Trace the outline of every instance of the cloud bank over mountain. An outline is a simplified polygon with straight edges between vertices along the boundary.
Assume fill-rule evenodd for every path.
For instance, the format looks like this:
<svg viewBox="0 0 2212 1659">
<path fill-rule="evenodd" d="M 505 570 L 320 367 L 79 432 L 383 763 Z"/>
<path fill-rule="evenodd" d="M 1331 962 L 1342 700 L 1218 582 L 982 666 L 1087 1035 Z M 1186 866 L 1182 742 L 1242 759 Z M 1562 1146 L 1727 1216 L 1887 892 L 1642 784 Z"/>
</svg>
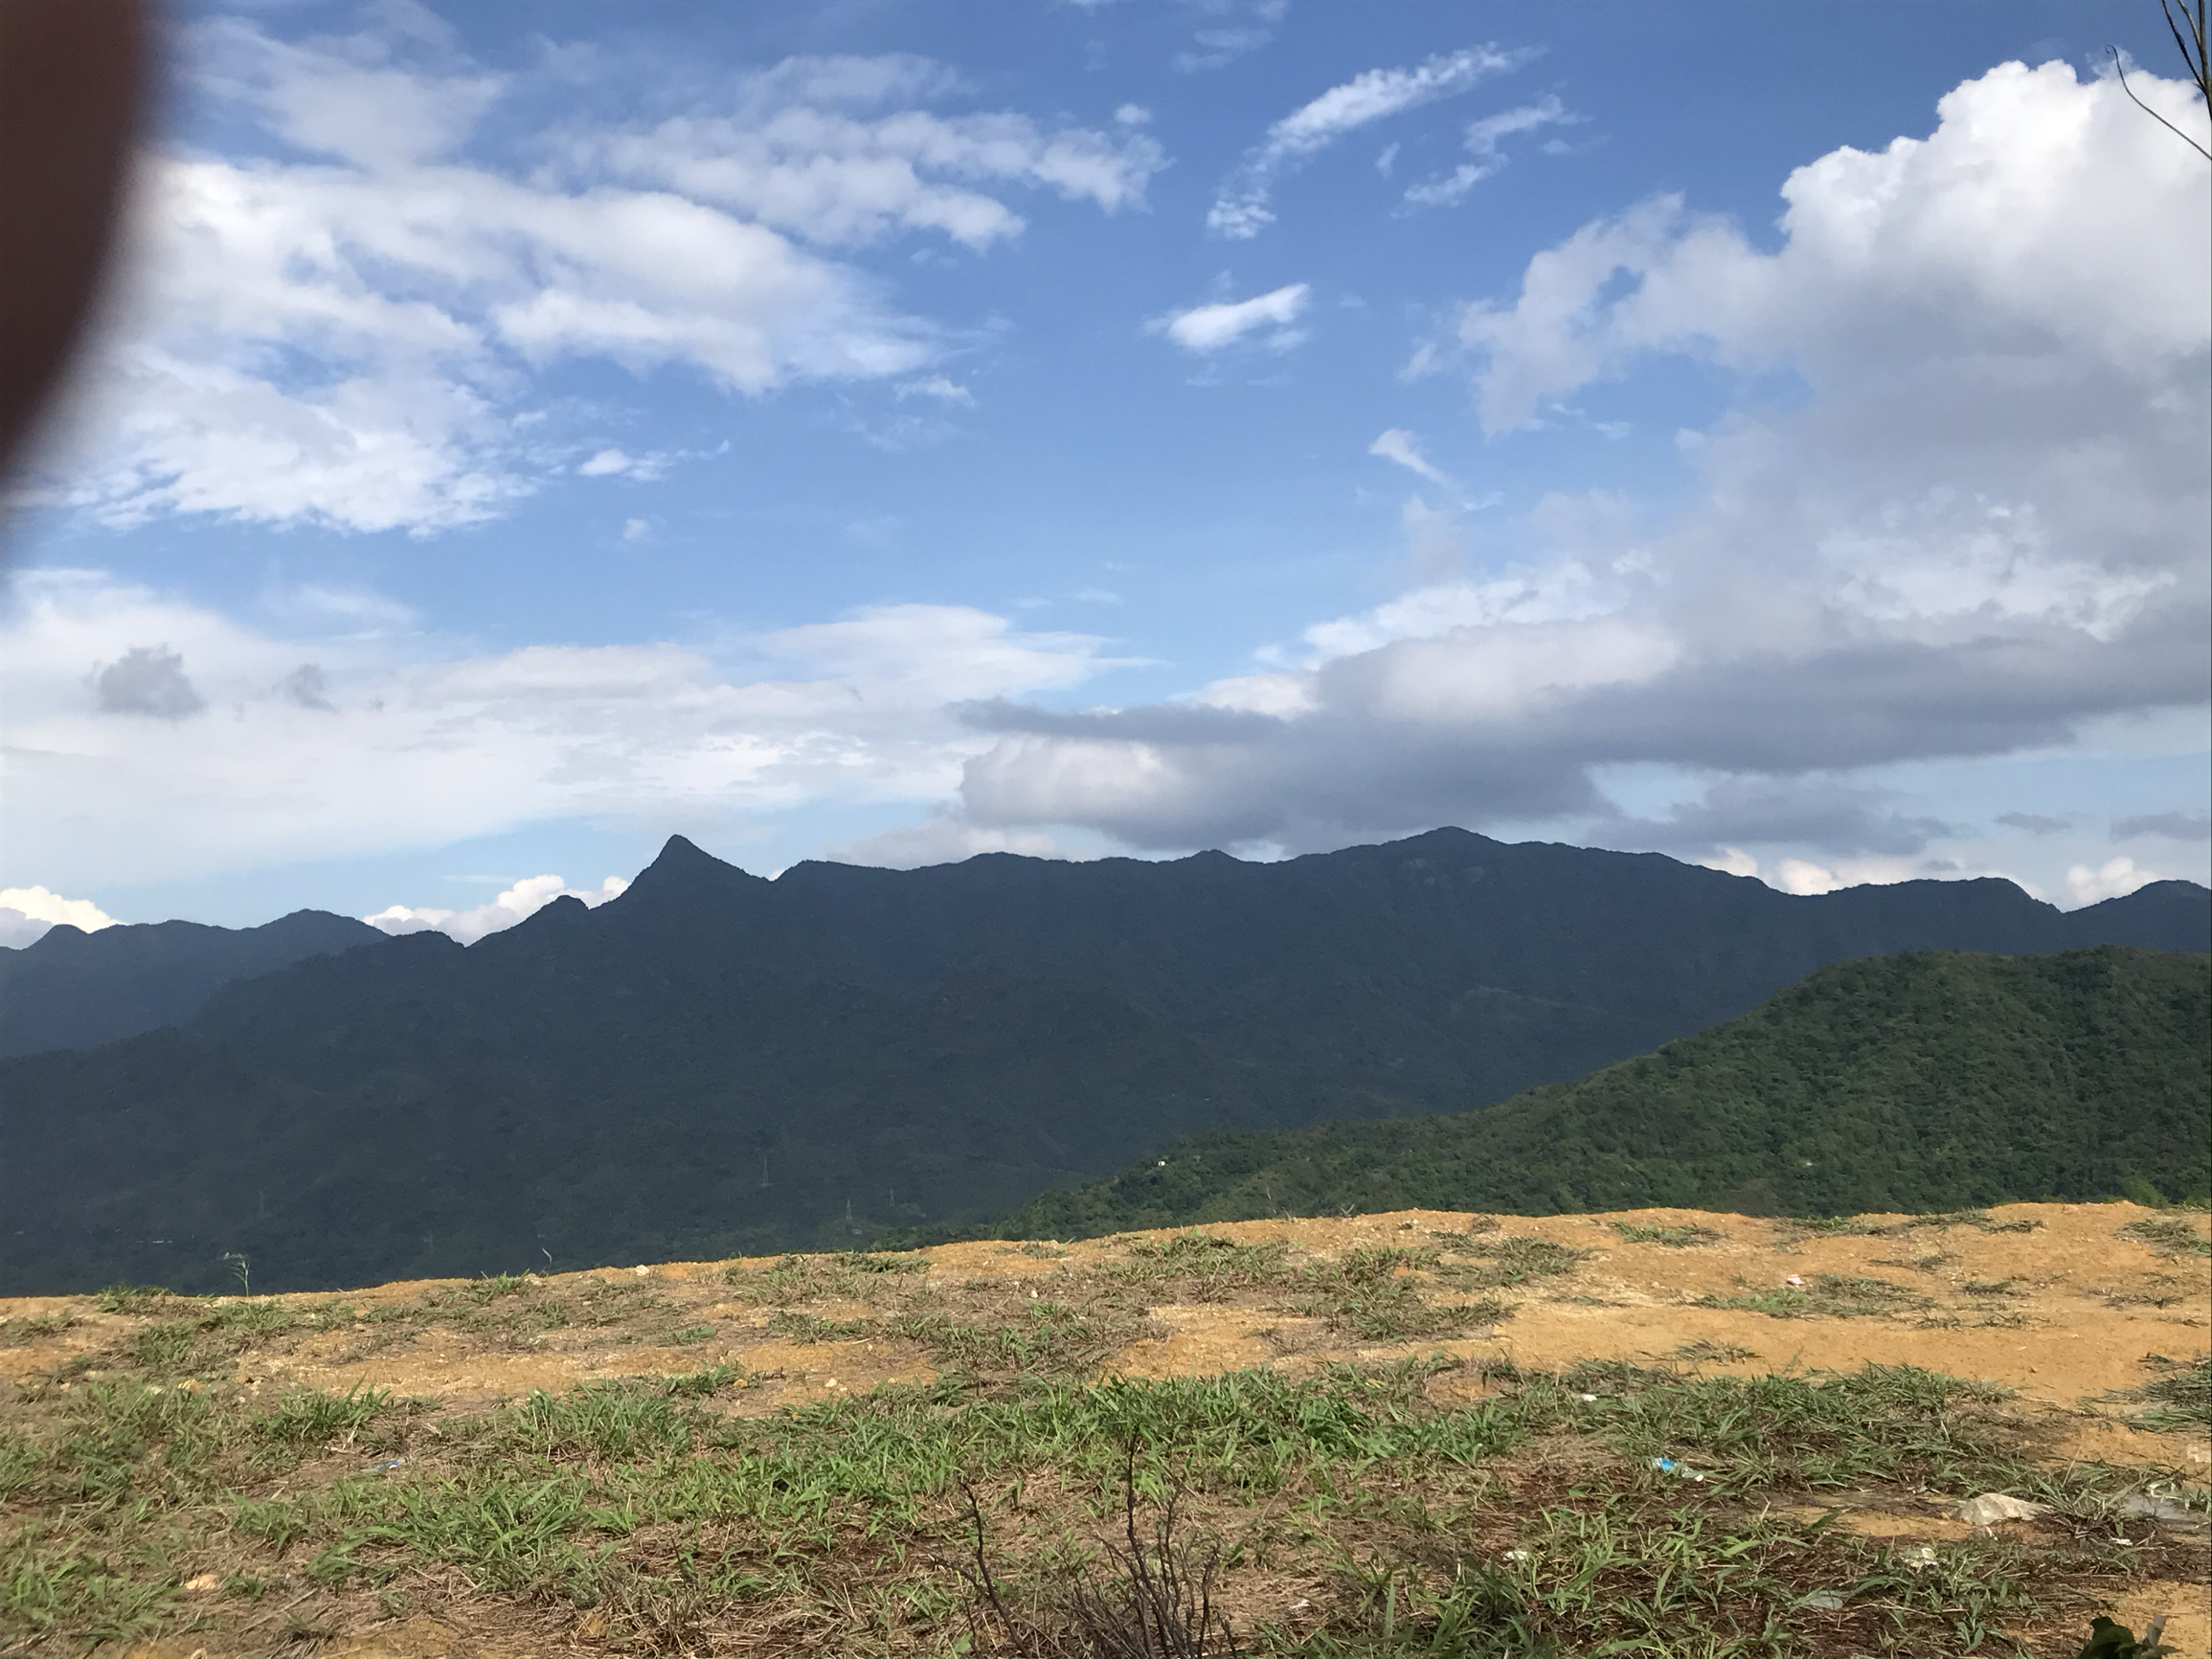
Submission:
<svg viewBox="0 0 2212 1659">
<path fill-rule="evenodd" d="M 1724 420 L 1680 437 L 1703 498 L 1679 517 L 1609 522 L 1595 511 L 1502 577 L 1445 581 L 1307 631 L 1281 667 L 1212 683 L 1173 703 L 1072 714 L 999 700 L 967 710 L 998 742 L 965 767 L 961 806 L 977 826 L 1083 825 L 1146 849 L 1266 841 L 1301 849 L 1433 823 L 1588 817 L 1637 835 L 1597 781 L 1604 767 L 1662 764 L 1708 778 L 1704 799 L 1644 831 L 1655 843 L 1717 858 L 1730 841 L 1775 839 L 1777 813 L 1842 853 L 1914 853 L 1944 827 L 1883 814 L 1844 781 L 1864 768 L 2062 746 L 2091 722 L 2201 706 L 2207 676 L 2206 495 L 2209 217 L 2201 163 L 2132 104 L 2116 82 L 2010 63 L 1952 91 L 1930 138 L 1824 155 L 1790 175 L 1774 247 L 1669 197 L 1593 222 L 1529 261 L 1518 297 L 1468 303 L 1414 367 L 1467 375 L 1484 427 L 1499 436 L 1541 423 L 1583 387 L 1669 355 L 1715 365 L 1742 388 Z M 2180 83 L 2149 80 L 2137 90 L 2182 115 Z"/>
</svg>

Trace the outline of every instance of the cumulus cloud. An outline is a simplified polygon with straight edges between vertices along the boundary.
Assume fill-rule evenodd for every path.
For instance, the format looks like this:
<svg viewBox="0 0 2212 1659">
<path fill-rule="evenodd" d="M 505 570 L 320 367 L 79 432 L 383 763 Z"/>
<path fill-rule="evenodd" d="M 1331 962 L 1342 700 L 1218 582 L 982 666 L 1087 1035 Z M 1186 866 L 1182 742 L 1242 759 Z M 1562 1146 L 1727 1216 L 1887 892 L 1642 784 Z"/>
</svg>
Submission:
<svg viewBox="0 0 2212 1659">
<path fill-rule="evenodd" d="M 92 901 L 61 897 L 42 886 L 0 888 L 0 948 L 19 949 L 35 942 L 56 925 L 68 925 L 92 933 L 116 923 Z"/>
<path fill-rule="evenodd" d="M 1208 229 L 1230 239 L 1250 239 L 1274 221 L 1273 195 L 1279 179 L 1348 135 L 1382 121 L 1468 90 L 1486 79 L 1523 66 L 1536 54 L 1486 45 L 1431 56 L 1416 66 L 1369 70 L 1329 89 L 1274 123 L 1221 187 L 1208 216 Z"/>
<path fill-rule="evenodd" d="M 609 876 L 598 889 L 571 889 L 558 874 L 529 877 L 507 888 L 485 905 L 460 910 L 431 907 L 410 907 L 396 904 L 360 919 L 395 936 L 431 930 L 443 931 L 465 946 L 516 924 L 561 897 L 573 897 L 593 908 L 619 896 L 630 885 L 623 878 Z"/>
<path fill-rule="evenodd" d="M 1310 295 L 1310 284 L 1297 282 L 1241 302 L 1224 302 L 1202 305 L 1156 319 L 1148 327 L 1195 354 L 1209 354 L 1252 338 L 1272 349 L 1289 349 L 1306 337 L 1292 325 L 1305 312 Z"/>
<path fill-rule="evenodd" d="M 429 846 L 561 818 L 729 828 L 805 805 L 936 804 L 955 793 L 962 761 L 990 743 L 946 710 L 952 705 L 1068 690 L 1120 661 L 1095 635 L 1025 629 L 995 614 L 959 606 L 889 604 L 790 629 L 719 633 L 708 641 L 525 647 L 495 653 L 434 636 L 354 630 L 333 617 L 328 631 L 271 633 L 209 609 L 93 572 L 36 571 L 17 575 L 0 630 L 0 700 L 10 711 L 6 788 L 0 792 L 0 879 L 64 884 L 187 879 L 291 862 Z M 167 640 L 207 706 L 190 720 L 116 716 L 87 695 L 87 670 L 146 639 Z"/>
<path fill-rule="evenodd" d="M 913 373 L 937 354 L 937 329 L 903 311 L 851 251 L 899 235 L 931 234 L 978 249 L 1018 236 L 1024 223 L 1004 193 L 1037 190 L 1115 212 L 1137 205 L 1164 156 L 1144 133 L 1040 123 L 1011 112 L 946 113 L 928 105 L 963 96 L 958 76 L 922 58 L 793 59 L 741 78 L 718 105 L 637 130 L 576 120 L 537 138 L 533 162 L 487 161 L 474 147 L 477 124 L 518 89 L 462 57 L 435 25 L 292 43 L 235 16 L 187 30 L 186 59 L 221 118 L 260 127 L 264 155 L 247 160 L 174 149 L 147 159 L 117 325 L 39 494 L 124 526 L 169 513 L 422 533 L 494 517 L 558 466 L 530 431 L 535 372 L 567 358 L 609 360 L 640 373 L 682 369 L 735 392 L 762 394 L 795 383 L 872 381 Z M 604 449 L 583 464 L 584 476 L 649 477 L 662 462 Z"/>
<path fill-rule="evenodd" d="M 1661 355 L 1691 356 L 1745 375 L 1746 396 L 1709 431 L 1682 436 L 1693 503 L 1661 518 L 1603 498 L 1550 500 L 1528 520 L 1520 556 L 1488 572 L 1434 577 L 1371 610 L 1315 625 L 1258 672 L 1198 688 L 1176 704 L 1068 716 L 996 702 L 969 716 L 999 740 L 965 767 L 961 810 L 978 825 L 1091 827 L 1139 846 L 1319 845 L 1447 822 L 1624 821 L 1598 779 L 1615 768 L 1661 769 L 1708 784 L 1704 803 L 1642 832 L 1740 850 L 1787 834 L 1832 876 L 1907 859 L 1943 827 L 1857 787 L 1867 768 L 2064 747 L 2100 718 L 2204 706 L 2212 634 L 2205 548 L 2212 231 L 2201 165 L 2107 82 L 2012 63 L 1944 97 L 1930 136 L 1823 156 L 1789 176 L 1778 241 L 1770 248 L 1669 198 L 1591 225 L 1529 261 L 1517 299 L 1469 304 L 1455 329 L 1485 427 L 1502 443 L 1566 395 Z M 2179 111 L 2186 86 L 2147 78 L 2136 90 Z M 1767 392 L 1780 374 L 1798 382 L 1792 400 Z"/>
<path fill-rule="evenodd" d="M 1448 174 L 1409 187 L 1404 197 L 1410 205 L 1420 207 L 1449 206 L 1457 202 L 1478 184 L 1506 168 L 1509 158 L 1503 146 L 1506 139 L 1578 120 L 1555 95 L 1546 94 L 1536 101 L 1478 120 L 1465 128 L 1464 146 L 1471 158 Z"/>
<path fill-rule="evenodd" d="M 2129 857 L 2117 856 L 2099 865 L 2076 864 L 2068 868 L 2065 879 L 2067 887 L 2077 905 L 2087 905 L 2129 894 L 2159 878 L 2152 871 L 2140 868 Z"/>
</svg>

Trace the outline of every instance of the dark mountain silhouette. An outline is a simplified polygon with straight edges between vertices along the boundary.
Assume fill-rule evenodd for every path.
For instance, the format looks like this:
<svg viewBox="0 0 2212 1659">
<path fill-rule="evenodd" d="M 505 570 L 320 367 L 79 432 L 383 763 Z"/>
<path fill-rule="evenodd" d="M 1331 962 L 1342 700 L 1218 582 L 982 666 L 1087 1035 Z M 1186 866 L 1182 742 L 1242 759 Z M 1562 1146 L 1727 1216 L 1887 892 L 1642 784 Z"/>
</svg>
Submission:
<svg viewBox="0 0 2212 1659">
<path fill-rule="evenodd" d="M 108 927 L 91 934 L 68 925 L 56 926 L 27 948 L 0 951 L 0 1056 L 98 1044 L 188 1020 L 224 984 L 271 972 L 305 958 L 384 942 L 387 935 L 358 920 L 320 911 L 302 910 L 259 927 L 236 930 L 179 921 Z"/>
<path fill-rule="evenodd" d="M 2203 950 L 2212 931 L 2212 893 L 2177 882 L 2066 915 L 2000 881 L 1917 883 L 1803 898 L 1660 857 L 1494 841 L 1452 830 L 1267 865 L 1208 854 L 1172 863 L 1058 863 L 994 855 L 910 873 L 809 863 L 766 882 L 674 839 L 623 896 L 593 910 L 569 898 L 465 951 L 434 933 L 309 960 L 220 989 L 180 1030 L 0 1064 L 1 1290 L 147 1277 L 183 1288 L 215 1282 L 223 1251 L 251 1255 L 258 1285 L 359 1282 L 395 1276 L 815 1246 L 1002 1212 L 1047 1189 L 1099 1176 L 1187 1134 L 1465 1109 L 1579 1074 L 1739 1014 L 1825 962 L 1920 948 L 2047 953 L 2091 942 Z"/>
<path fill-rule="evenodd" d="M 2212 958 L 2107 947 L 2035 958 L 1921 953 L 1831 965 L 1736 1020 L 1569 1084 L 1546 1086 L 1475 1112 L 1189 1139 L 1104 1181 L 1047 1194 L 975 1236 L 1068 1239 L 1125 1230 L 1263 1217 L 1435 1208 L 1537 1214 L 1677 1205 L 1774 1215 L 1945 1211 L 2020 1199 L 2129 1197 L 2153 1203 L 2212 1196 Z"/>
</svg>

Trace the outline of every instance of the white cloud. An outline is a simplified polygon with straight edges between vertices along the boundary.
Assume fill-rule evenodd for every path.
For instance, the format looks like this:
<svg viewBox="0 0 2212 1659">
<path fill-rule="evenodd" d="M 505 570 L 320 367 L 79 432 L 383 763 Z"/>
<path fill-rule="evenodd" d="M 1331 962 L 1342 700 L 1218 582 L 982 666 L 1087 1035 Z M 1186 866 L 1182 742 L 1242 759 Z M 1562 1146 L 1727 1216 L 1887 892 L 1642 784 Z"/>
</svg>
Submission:
<svg viewBox="0 0 2212 1659">
<path fill-rule="evenodd" d="M 507 888 L 486 904 L 463 910 L 395 905 L 361 919 L 390 934 L 401 935 L 429 930 L 443 931 L 465 946 L 516 924 L 561 897 L 573 897 L 593 908 L 619 896 L 630 885 L 624 878 L 609 876 L 598 889 L 571 889 L 558 874 L 529 877 Z"/>
<path fill-rule="evenodd" d="M 20 949 L 34 942 L 56 925 L 73 926 L 88 933 L 115 925 L 115 921 L 90 900 L 64 898 L 41 886 L 0 888 L 0 948 Z"/>
<path fill-rule="evenodd" d="M 1275 217 L 1271 204 L 1277 180 L 1347 135 L 1384 120 L 1468 90 L 1488 78 L 1519 68 L 1535 54 L 1486 46 L 1433 56 L 1413 67 L 1370 70 L 1331 88 L 1274 123 L 1223 185 L 1207 217 L 1209 230 L 1233 240 L 1257 235 Z"/>
<path fill-rule="evenodd" d="M 1457 485 L 1420 453 L 1417 440 L 1412 433 L 1404 429 L 1393 428 L 1385 431 L 1374 439 L 1367 452 L 1371 456 L 1389 460 L 1444 488 L 1456 493 Z"/>
<path fill-rule="evenodd" d="M 976 400 L 968 388 L 942 375 L 932 375 L 902 383 L 894 390 L 898 399 L 919 396 L 951 406 L 972 407 Z"/>
<path fill-rule="evenodd" d="M 1036 831 L 1011 831 L 967 824 L 954 816 L 938 814 L 917 824 L 893 828 L 846 844 L 826 856 L 836 862 L 901 869 L 954 863 L 984 853 L 1009 853 L 1041 858 L 1067 857 L 1051 834 Z"/>
<path fill-rule="evenodd" d="M 270 634 L 211 610 L 93 572 L 32 572 L 15 576 L 0 629 L 0 701 L 9 710 L 8 749 L 0 758 L 0 879 L 65 884 L 185 879 L 304 860 L 421 847 L 564 818 L 732 826 L 805 804 L 939 803 L 956 791 L 961 763 L 990 743 L 947 710 L 951 704 L 1070 689 L 1117 662 L 1094 635 L 1029 630 L 973 608 L 914 604 L 869 607 L 833 620 L 688 644 L 535 645 L 491 654 L 436 637 L 354 631 Z M 165 641 L 206 706 L 179 721 L 103 711 L 89 670 L 141 641 Z M 316 667 L 312 700 L 300 697 L 302 664 Z"/>
<path fill-rule="evenodd" d="M 2154 872 L 2137 867 L 2131 858 L 2116 855 L 2099 866 L 2076 864 L 2069 867 L 2065 878 L 2068 890 L 2077 905 L 2088 905 L 2129 894 L 2159 878 Z"/>
<path fill-rule="evenodd" d="M 576 471 L 582 477 L 623 477 L 639 482 L 649 482 L 665 476 L 673 458 L 658 453 L 643 456 L 632 456 L 620 448 L 610 447 L 597 451 L 577 465 Z"/>
<path fill-rule="evenodd" d="M 1302 341 L 1303 334 L 1291 326 L 1308 306 L 1310 284 L 1297 282 L 1241 302 L 1225 302 L 1198 306 L 1155 320 L 1149 326 L 1193 353 L 1207 354 L 1225 348 L 1259 332 L 1262 344 L 1282 350 Z"/>
<path fill-rule="evenodd" d="M 2081 85 L 2068 66 L 2010 63 L 1960 86 L 1939 101 L 1940 125 L 1929 140 L 1898 139 L 1879 154 L 1842 147 L 1794 172 L 1783 186 L 1782 247 L 1763 254 L 1727 221 L 1689 214 L 1678 197 L 1659 198 L 1614 219 L 1597 221 L 1529 263 L 1519 301 L 1509 307 L 1478 302 L 1461 314 L 1459 341 L 1478 357 L 1478 388 L 1484 427 L 1495 433 L 1527 423 L 1546 402 L 1621 372 L 1651 351 L 1692 352 L 1749 370 L 1788 364 L 1822 386 L 1902 371 L 1918 350 L 1952 371 L 1960 362 L 1978 365 L 1983 384 L 2014 355 L 2079 354 L 2126 374 L 2155 373 L 2203 349 L 2205 258 L 2190 253 L 2191 237 L 2207 220 L 2201 169 L 2109 80 Z M 2189 101 L 2184 83 L 2144 78 L 2145 100 L 2178 112 Z M 1625 277 L 1631 291 L 1608 298 Z"/>
<path fill-rule="evenodd" d="M 1409 188 L 1404 199 L 1412 206 L 1446 206 L 1457 202 L 1475 186 L 1502 170 L 1508 162 L 1502 141 L 1555 124 L 1571 123 L 1577 120 L 1554 95 L 1547 94 L 1533 102 L 1478 120 L 1467 127 L 1463 141 L 1471 159 L 1448 174 Z"/>
<path fill-rule="evenodd" d="M 1307 628 L 1299 645 L 1187 701 L 1073 716 L 997 703 L 971 714 L 1000 741 L 965 770 L 961 810 L 977 825 L 1085 827 L 1154 849 L 1225 843 L 1314 846 L 1446 822 L 1607 824 L 1670 838 L 1696 856 L 1796 857 L 1778 883 L 1883 879 L 1950 830 L 1874 803 L 1849 780 L 1893 763 L 2059 750 L 2117 717 L 2203 707 L 2212 657 L 2208 580 L 2212 231 L 2201 163 L 2103 81 L 2010 64 L 1944 98 L 1935 132 L 1873 154 L 1840 149 L 1791 174 L 1777 246 L 1664 200 L 1591 225 L 1530 260 L 1515 302 L 1469 305 L 1458 326 L 1485 426 L 1501 438 L 1594 379 L 1627 374 L 1652 353 L 1690 354 L 1757 378 L 1710 431 L 1682 436 L 1691 501 L 1663 518 L 1603 497 L 1546 501 L 1507 569 L 1477 576 L 1429 572 L 1399 598 Z M 1599 785 L 1608 768 L 1667 768 L 1710 786 L 1698 808 L 1638 829 Z M 2137 88 L 2178 111 L 2187 89 L 2170 80 Z M 1773 374 L 1794 375 L 1802 395 L 1774 399 Z"/>
<path fill-rule="evenodd" d="M 637 131 L 576 122 L 559 130 L 555 166 L 497 165 L 469 155 L 477 123 L 515 87 L 457 56 L 434 28 L 287 44 L 235 17 L 187 31 L 188 63 L 223 118 L 259 123 L 274 154 L 252 160 L 176 151 L 148 159 L 116 325 L 39 493 L 122 526 L 176 513 L 359 530 L 434 531 L 496 516 L 557 467 L 530 433 L 536 372 L 566 358 L 603 358 L 641 373 L 681 368 L 735 392 L 907 375 L 937 354 L 934 326 L 899 311 L 879 280 L 837 254 L 894 235 L 935 232 L 975 248 L 1017 235 L 1023 221 L 995 192 L 1029 188 L 1113 211 L 1136 206 L 1164 156 L 1144 133 L 1040 125 L 1012 113 L 942 114 L 918 105 L 960 92 L 958 77 L 921 58 L 793 59 L 740 80 L 724 106 Z"/>
<path fill-rule="evenodd" d="M 974 250 L 1020 235 L 1025 220 L 991 190 L 1007 186 L 1039 189 L 1113 213 L 1141 204 L 1148 181 L 1166 162 L 1159 144 L 1124 122 L 1119 134 L 1069 125 L 1047 128 L 1019 114 L 940 115 L 911 105 L 949 94 L 958 84 L 943 68 L 922 58 L 797 59 L 741 84 L 734 113 L 680 117 L 644 131 L 601 133 L 572 142 L 569 154 L 584 168 L 667 188 L 817 244 L 857 247 L 899 232 L 937 231 Z"/>
</svg>

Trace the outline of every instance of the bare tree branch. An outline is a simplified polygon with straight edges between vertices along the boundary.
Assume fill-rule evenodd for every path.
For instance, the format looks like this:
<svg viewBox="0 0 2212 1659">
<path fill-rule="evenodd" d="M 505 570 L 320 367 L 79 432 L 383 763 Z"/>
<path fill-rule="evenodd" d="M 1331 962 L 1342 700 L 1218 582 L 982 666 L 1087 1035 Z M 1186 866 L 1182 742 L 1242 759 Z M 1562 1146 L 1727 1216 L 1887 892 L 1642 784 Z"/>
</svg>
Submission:
<svg viewBox="0 0 2212 1659">
<path fill-rule="evenodd" d="M 2208 161 L 2212 161 L 2212 151 L 2142 102 L 2127 82 L 2123 61 L 2117 48 L 2109 45 L 2108 50 L 2115 66 L 2120 83 L 2130 99 L 2148 114 L 2193 147 Z"/>
</svg>

